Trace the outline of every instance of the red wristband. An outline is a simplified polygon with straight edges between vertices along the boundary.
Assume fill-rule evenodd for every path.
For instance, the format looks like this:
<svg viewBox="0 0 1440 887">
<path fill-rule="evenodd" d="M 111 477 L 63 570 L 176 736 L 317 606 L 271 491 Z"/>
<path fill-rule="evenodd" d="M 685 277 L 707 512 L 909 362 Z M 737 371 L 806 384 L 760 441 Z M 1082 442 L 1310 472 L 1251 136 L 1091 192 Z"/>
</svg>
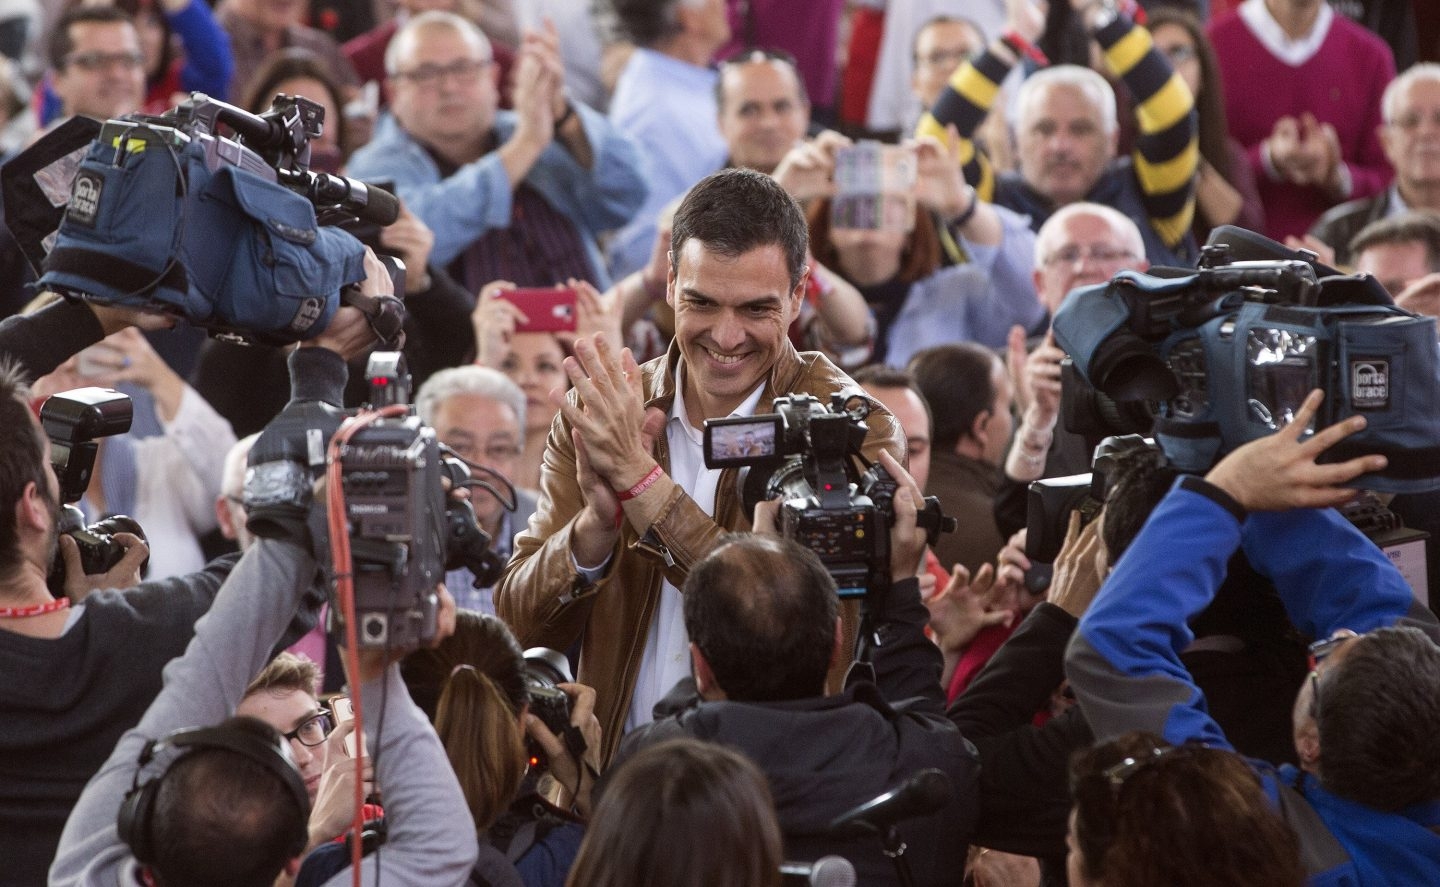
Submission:
<svg viewBox="0 0 1440 887">
<path fill-rule="evenodd" d="M 1049 60 L 1041 51 L 1028 40 L 1013 29 L 1005 32 L 1001 35 L 1000 40 L 1007 45 L 1019 56 L 1028 58 L 1043 68 L 1049 65 Z"/>
<path fill-rule="evenodd" d="M 634 499 L 641 495 L 661 477 L 664 472 L 658 464 L 642 479 L 628 490 L 616 492 L 617 497 L 621 502 Z"/>
</svg>

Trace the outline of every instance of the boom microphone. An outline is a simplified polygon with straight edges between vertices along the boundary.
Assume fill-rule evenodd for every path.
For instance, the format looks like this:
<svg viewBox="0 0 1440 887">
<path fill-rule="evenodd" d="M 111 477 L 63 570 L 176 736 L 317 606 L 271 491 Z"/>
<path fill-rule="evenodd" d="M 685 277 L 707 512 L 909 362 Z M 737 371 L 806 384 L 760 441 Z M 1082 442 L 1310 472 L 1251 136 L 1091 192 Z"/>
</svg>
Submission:
<svg viewBox="0 0 1440 887">
<path fill-rule="evenodd" d="M 780 867 L 783 887 L 855 887 L 857 882 L 854 868 L 850 861 L 840 856 L 828 855 L 809 863 L 785 862 Z"/>
<path fill-rule="evenodd" d="M 854 837 L 881 831 L 903 820 L 933 814 L 950 802 L 954 796 L 953 786 L 948 776 L 938 769 L 930 768 L 918 772 L 899 787 L 883 794 L 834 819 L 830 825 L 830 832 L 837 837 Z"/>
</svg>

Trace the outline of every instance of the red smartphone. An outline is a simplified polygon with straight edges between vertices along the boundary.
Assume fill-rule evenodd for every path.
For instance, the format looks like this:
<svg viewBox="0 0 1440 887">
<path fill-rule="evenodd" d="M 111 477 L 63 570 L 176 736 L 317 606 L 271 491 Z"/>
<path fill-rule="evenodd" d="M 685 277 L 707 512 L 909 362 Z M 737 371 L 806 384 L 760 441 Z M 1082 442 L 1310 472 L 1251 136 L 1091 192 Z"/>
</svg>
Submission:
<svg viewBox="0 0 1440 887">
<path fill-rule="evenodd" d="M 498 292 L 496 297 L 512 302 L 526 314 L 528 322 L 518 325 L 515 332 L 572 332 L 576 330 L 576 292 L 572 289 L 520 289 Z"/>
</svg>

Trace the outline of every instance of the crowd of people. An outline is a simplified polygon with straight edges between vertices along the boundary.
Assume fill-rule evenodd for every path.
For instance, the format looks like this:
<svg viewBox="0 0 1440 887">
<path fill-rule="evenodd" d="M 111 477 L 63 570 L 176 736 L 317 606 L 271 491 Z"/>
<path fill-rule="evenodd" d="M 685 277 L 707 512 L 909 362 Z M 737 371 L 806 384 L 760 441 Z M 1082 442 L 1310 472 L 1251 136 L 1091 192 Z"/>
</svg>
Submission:
<svg viewBox="0 0 1440 887">
<path fill-rule="evenodd" d="M 1369 274 L 1404 312 L 1440 317 L 1440 15 L 1419 0 L 398 0 L 398 4 L 285 0 L 26 0 L 0 14 L 0 150 L 7 161 L 72 119 L 162 113 L 195 91 L 264 114 L 278 94 L 306 96 L 325 110 L 304 163 L 394 193 L 399 219 L 359 236 L 367 247 L 361 295 L 401 297 L 415 414 L 471 472 L 456 498 L 489 540 L 489 556 L 435 574 L 432 640 L 352 650 L 343 641 L 349 571 L 328 561 L 325 484 L 299 510 L 260 489 L 277 467 L 319 481 L 319 436 L 368 399 L 364 362 L 383 337 L 351 303 L 296 347 L 238 344 L 165 314 L 39 291 L 29 253 L 0 233 L 0 884 L 384 885 L 781 885 L 841 866 L 860 884 L 1091 885 L 1432 884 L 1440 866 L 1440 627 L 1419 571 L 1404 573 L 1339 510 L 1389 463 L 1353 443 L 1369 413 L 1318 428 L 1321 391 L 1298 401 L 1280 429 L 1184 474 L 1152 445 L 1114 454 L 1097 514 L 1062 517 L 1052 564 L 1036 556 L 1031 482 L 1088 473 L 1101 435 L 1076 423 L 1078 391 L 1051 323 L 1072 292 L 1129 273 L 1194 267 L 1216 229 L 1246 228 L 1323 273 Z M 764 419 L 791 394 L 848 408 L 849 457 L 896 482 L 876 521 L 801 534 L 803 503 L 774 498 L 817 476 L 758 486 L 794 449 L 797 416 Z M 114 532 L 115 559 L 87 573 L 76 532 L 60 532 L 63 499 L 39 407 L 48 396 L 92 385 L 124 391 L 135 408 L 130 430 L 100 440 L 79 510 L 87 522 L 129 514 L 145 533 Z M 1416 486 L 1384 503 L 1408 526 L 1440 535 L 1440 495 Z M 926 534 L 927 495 L 957 527 Z M 825 555 L 836 546 L 864 547 L 861 571 Z"/>
</svg>

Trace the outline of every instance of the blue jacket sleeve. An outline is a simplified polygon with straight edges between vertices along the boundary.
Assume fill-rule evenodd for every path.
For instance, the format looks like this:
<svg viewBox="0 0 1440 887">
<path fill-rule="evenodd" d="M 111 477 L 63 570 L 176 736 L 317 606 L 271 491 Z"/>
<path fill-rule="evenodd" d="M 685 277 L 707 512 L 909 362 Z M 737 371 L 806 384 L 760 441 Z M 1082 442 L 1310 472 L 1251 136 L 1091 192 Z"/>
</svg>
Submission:
<svg viewBox="0 0 1440 887">
<path fill-rule="evenodd" d="M 1415 601 L 1407 582 L 1382 551 L 1335 509 L 1307 509 L 1253 514 L 1246 520 L 1242 533 L 1242 549 L 1255 570 L 1272 581 L 1294 625 L 1313 638 L 1326 638 L 1337 629 L 1348 628 L 1361 633 L 1377 627 L 1392 625 L 1407 615 Z"/>
<path fill-rule="evenodd" d="M 191 0 L 184 10 L 166 16 L 172 32 L 179 36 L 185 55 L 185 62 L 180 74 L 180 86 L 187 91 L 200 91 L 214 97 L 224 97 L 228 95 L 234 67 L 229 37 L 214 18 L 208 5 L 202 0 Z"/>
<path fill-rule="evenodd" d="M 1203 696 L 1178 656 L 1194 640 L 1186 621 L 1209 605 L 1225 575 L 1227 562 L 1241 542 L 1241 515 L 1223 494 L 1196 478 L 1182 478 L 1162 501 L 1105 582 L 1088 612 L 1083 616 L 1066 654 L 1066 673 L 1099 742 L 1136 729 L 1155 732 L 1174 744 L 1195 740 L 1221 748 L 1231 748 L 1222 730 L 1208 713 Z"/>
</svg>

